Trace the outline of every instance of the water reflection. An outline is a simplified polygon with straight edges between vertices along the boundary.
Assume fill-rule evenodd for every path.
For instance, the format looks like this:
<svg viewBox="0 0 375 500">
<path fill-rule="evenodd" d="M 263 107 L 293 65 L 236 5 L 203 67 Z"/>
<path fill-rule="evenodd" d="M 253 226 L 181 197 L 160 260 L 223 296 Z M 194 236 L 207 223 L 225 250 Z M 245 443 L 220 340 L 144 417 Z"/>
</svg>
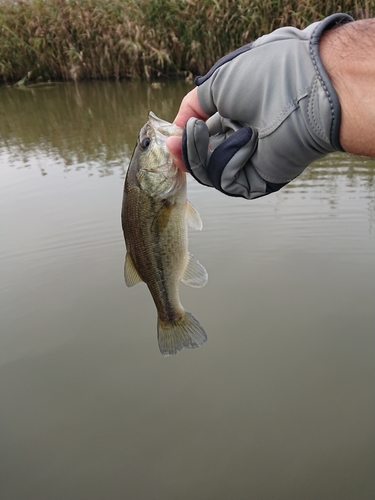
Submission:
<svg viewBox="0 0 375 500">
<path fill-rule="evenodd" d="M 139 129 L 144 123 L 150 109 L 168 121 L 173 119 L 182 97 L 191 88 L 191 84 L 181 81 L 166 81 L 156 88 L 146 82 L 87 82 L 43 85 L 31 87 L 26 90 L 19 90 L 14 88 L 0 87 L 0 154 L 6 155 L 8 165 L 20 167 L 27 167 L 34 163 L 39 164 L 42 173 L 47 174 L 51 164 L 61 164 L 65 171 L 85 169 L 91 174 L 98 172 L 100 176 L 111 175 L 114 168 L 125 169 L 135 143 Z M 348 186 L 354 188 L 360 183 L 366 187 L 371 196 L 374 191 L 375 179 L 375 160 L 344 155 L 332 155 L 307 170 L 299 182 L 290 184 L 283 190 L 284 194 L 298 186 L 300 193 L 311 182 L 331 192 L 337 190 L 339 177 L 345 177 L 348 181 Z"/>
<path fill-rule="evenodd" d="M 162 82 L 160 88 L 153 89 L 147 82 L 88 82 L 73 84 L 62 84 L 54 83 L 49 86 L 33 87 L 23 90 L 1 87 L 0 93 L 0 153 L 6 154 L 8 163 L 13 166 L 26 167 L 36 163 L 45 175 L 52 164 L 61 164 L 65 171 L 85 169 L 90 173 L 98 172 L 100 176 L 111 175 L 114 168 L 124 168 L 131 154 L 140 128 L 146 120 L 150 109 L 167 120 L 172 120 L 182 97 L 192 86 L 182 81 L 174 82 Z"/>
</svg>

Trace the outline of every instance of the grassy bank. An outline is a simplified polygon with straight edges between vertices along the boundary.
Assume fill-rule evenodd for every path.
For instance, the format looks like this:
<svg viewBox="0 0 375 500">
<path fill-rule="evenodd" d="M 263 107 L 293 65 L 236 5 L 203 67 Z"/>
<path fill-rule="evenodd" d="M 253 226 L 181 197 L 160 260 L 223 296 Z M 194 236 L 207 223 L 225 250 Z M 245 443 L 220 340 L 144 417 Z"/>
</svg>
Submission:
<svg viewBox="0 0 375 500">
<path fill-rule="evenodd" d="M 336 12 L 347 12 L 357 19 L 375 16 L 375 0 L 236 0 L 2 0 L 0 7 L 0 81 L 13 82 L 26 77 L 32 80 L 40 79 L 71 80 L 110 78 L 146 77 L 174 75 L 190 72 L 194 74 L 204 73 L 219 57 L 265 33 L 284 25 L 292 25 L 302 28 L 314 21 Z"/>
</svg>

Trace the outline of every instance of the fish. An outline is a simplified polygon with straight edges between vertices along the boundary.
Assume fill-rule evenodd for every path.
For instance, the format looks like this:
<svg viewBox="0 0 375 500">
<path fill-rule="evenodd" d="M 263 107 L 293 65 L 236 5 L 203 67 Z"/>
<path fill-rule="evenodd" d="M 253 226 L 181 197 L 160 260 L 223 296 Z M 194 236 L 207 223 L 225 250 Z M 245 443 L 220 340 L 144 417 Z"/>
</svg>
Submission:
<svg viewBox="0 0 375 500">
<path fill-rule="evenodd" d="M 187 186 L 186 173 L 177 167 L 165 143 L 169 135 L 182 135 L 182 129 L 158 117 L 150 110 L 146 124 L 142 127 L 126 174 L 121 218 L 126 248 L 124 272 L 126 286 L 131 287 L 140 282 L 146 283 L 157 309 L 157 335 L 160 352 L 165 356 L 175 355 L 184 348 L 197 348 L 207 341 L 207 334 L 197 319 L 181 305 L 179 295 L 179 281 L 196 288 L 206 285 L 208 278 L 207 271 L 188 250 L 188 226 L 201 231 L 203 226 L 199 213 L 187 199 Z"/>
</svg>

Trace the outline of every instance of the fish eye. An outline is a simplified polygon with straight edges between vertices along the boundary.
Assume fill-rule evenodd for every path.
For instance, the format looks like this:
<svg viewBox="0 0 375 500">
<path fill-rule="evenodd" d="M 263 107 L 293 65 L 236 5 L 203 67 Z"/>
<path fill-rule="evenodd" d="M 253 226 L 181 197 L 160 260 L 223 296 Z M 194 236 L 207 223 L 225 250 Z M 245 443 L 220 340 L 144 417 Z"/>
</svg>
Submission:
<svg viewBox="0 0 375 500">
<path fill-rule="evenodd" d="M 140 144 L 140 146 L 142 150 L 146 150 L 150 144 L 151 143 L 151 139 L 148 137 L 144 137 L 146 138 L 143 138 Z"/>
</svg>

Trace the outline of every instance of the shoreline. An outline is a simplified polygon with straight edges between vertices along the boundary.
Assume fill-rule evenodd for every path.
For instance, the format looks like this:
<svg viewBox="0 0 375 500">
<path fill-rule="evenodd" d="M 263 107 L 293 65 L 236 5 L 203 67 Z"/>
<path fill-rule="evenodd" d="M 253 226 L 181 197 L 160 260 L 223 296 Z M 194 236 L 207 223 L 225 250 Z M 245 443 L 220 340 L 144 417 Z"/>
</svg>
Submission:
<svg viewBox="0 0 375 500">
<path fill-rule="evenodd" d="M 230 2 L 224 0 L 128 0 L 57 0 L 3 0 L 0 9 L 0 83 L 24 85 L 28 82 L 100 80 L 118 80 L 142 78 L 148 80 L 163 78 L 190 78 L 194 75 L 203 74 L 222 56 L 264 34 L 286 25 L 302 28 L 335 12 L 345 11 L 357 19 L 375 16 L 375 0 L 367 1 L 361 8 L 356 0 L 334 0 L 328 4 L 312 0 L 300 1 L 292 0 L 286 5 L 279 0 L 270 0 L 266 2 L 259 0 Z"/>
</svg>

